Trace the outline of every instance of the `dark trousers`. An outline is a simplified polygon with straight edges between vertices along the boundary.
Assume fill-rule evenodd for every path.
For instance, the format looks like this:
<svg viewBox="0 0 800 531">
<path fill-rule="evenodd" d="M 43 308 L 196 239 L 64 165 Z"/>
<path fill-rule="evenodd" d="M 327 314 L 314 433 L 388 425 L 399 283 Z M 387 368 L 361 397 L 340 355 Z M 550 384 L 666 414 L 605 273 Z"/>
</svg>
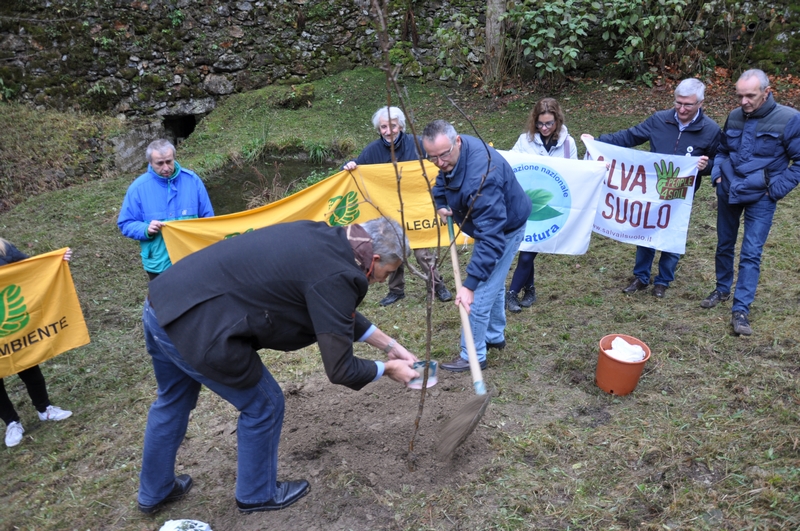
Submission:
<svg viewBox="0 0 800 531">
<path fill-rule="evenodd" d="M 523 288 L 533 288 L 535 273 L 534 261 L 538 253 L 534 252 L 519 251 L 517 266 L 512 277 L 511 283 L 508 290 L 519 294 Z"/>
<path fill-rule="evenodd" d="M 39 412 L 45 412 L 50 403 L 43 375 L 38 365 L 17 373 L 25 385 L 34 406 Z M 3 379 L 0 379 L 0 417 L 7 425 L 13 422 L 19 422 L 20 419 L 5 389 Z"/>
<path fill-rule="evenodd" d="M 442 283 L 442 279 L 435 267 L 435 258 L 433 252 L 428 249 L 414 249 L 415 257 L 422 271 L 426 276 L 430 276 L 431 269 L 433 272 L 434 285 L 437 286 Z M 401 263 L 400 267 L 390 274 L 388 278 L 388 286 L 390 292 L 400 293 L 404 293 L 405 282 L 404 277 L 404 265 Z"/>
</svg>

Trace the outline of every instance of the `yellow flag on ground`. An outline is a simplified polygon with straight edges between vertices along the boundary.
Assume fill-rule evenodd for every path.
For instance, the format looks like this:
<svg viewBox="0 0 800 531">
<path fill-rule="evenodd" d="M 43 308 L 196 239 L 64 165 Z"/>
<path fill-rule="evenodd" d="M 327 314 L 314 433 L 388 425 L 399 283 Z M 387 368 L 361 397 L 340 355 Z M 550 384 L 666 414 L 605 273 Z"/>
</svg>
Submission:
<svg viewBox="0 0 800 531">
<path fill-rule="evenodd" d="M 343 171 L 297 193 L 259 208 L 222 216 L 169 222 L 161 229 L 172 263 L 215 242 L 263 227 L 279 223 L 302 220 L 324 221 L 332 226 L 366 222 L 382 215 L 403 223 L 412 248 L 424 248 L 448 245 L 447 229 L 440 227 L 426 178 L 418 160 L 398 164 L 401 185 L 402 209 L 398 192 L 396 173 L 393 164 L 361 165 L 351 172 Z M 433 186 L 438 169 L 425 160 L 425 173 Z M 404 215 L 401 220 L 401 209 Z"/>
<path fill-rule="evenodd" d="M 38 364 L 59 354 L 90 342 L 88 333 L 67 262 L 62 259 L 67 249 L 65 248 L 0 267 L 0 378 L 12 375 Z"/>
</svg>

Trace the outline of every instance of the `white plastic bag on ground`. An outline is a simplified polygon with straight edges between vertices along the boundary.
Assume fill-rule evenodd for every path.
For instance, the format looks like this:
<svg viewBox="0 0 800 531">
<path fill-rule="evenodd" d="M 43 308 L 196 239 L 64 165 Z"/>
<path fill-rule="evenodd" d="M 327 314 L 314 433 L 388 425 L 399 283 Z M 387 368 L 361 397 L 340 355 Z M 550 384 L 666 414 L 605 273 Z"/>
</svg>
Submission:
<svg viewBox="0 0 800 531">
<path fill-rule="evenodd" d="M 637 362 L 641 361 L 645 358 L 646 354 L 643 348 L 639 344 L 632 345 L 620 337 L 616 337 L 612 340 L 611 349 L 605 351 L 608 355 L 620 361 L 627 362 Z"/>
<path fill-rule="evenodd" d="M 181 520 L 170 520 L 164 523 L 164 524 L 160 529 L 160 531 L 213 531 L 208 524 L 200 521 L 183 519 Z"/>
</svg>

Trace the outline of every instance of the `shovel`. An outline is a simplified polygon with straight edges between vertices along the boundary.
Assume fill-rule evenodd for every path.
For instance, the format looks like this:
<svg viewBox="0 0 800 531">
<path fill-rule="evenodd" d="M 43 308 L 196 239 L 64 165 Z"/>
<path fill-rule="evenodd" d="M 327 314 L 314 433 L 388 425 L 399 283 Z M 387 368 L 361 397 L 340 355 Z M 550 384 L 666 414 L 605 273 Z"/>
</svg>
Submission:
<svg viewBox="0 0 800 531">
<path fill-rule="evenodd" d="M 437 448 L 437 452 L 440 458 L 449 458 L 457 447 L 461 445 L 474 430 L 482 417 L 490 401 L 490 394 L 487 393 L 476 351 L 468 314 L 464 306 L 458 305 L 469 362 L 470 370 L 476 395 L 454 416 L 445 423 L 441 431 Z M 452 217 L 447 218 L 451 257 L 456 287 L 457 292 L 462 285 L 456 248 Z"/>
</svg>

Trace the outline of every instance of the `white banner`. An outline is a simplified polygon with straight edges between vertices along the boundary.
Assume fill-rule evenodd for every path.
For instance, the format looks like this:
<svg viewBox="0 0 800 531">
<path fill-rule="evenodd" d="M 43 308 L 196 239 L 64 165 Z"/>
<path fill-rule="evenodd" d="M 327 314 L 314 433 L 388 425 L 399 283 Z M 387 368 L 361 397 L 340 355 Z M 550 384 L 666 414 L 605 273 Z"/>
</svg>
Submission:
<svg viewBox="0 0 800 531">
<path fill-rule="evenodd" d="M 498 151 L 509 163 L 522 187 L 532 200 L 533 210 L 528 219 L 525 237 L 520 247 L 521 251 L 576 255 L 585 253 L 588 249 L 606 167 L 604 162 L 588 161 L 541 156 L 509 151 Z"/>
<path fill-rule="evenodd" d="M 619 147 L 593 140 L 583 139 L 591 159 L 606 162 L 609 166 L 608 176 L 603 186 L 601 199 L 594 222 L 594 232 L 618 241 L 675 253 L 684 254 L 696 178 L 698 157 L 666 155 Z"/>
</svg>

